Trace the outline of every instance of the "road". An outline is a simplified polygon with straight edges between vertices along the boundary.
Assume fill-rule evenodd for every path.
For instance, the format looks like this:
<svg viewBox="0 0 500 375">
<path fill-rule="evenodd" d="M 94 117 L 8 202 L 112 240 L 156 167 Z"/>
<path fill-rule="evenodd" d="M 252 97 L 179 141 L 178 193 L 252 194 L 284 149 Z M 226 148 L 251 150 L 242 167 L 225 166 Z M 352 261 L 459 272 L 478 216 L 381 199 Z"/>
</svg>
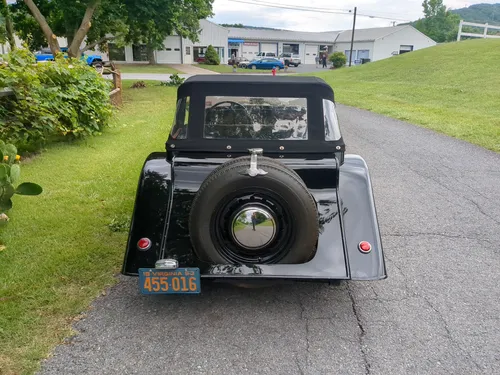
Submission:
<svg viewBox="0 0 500 375">
<path fill-rule="evenodd" d="M 170 81 L 170 74 L 150 73 L 122 73 L 122 80 L 141 80 L 164 81 Z M 295 73 L 312 73 L 323 69 L 314 65 L 299 65 L 299 67 L 291 67 L 290 69 Z M 192 76 L 194 74 L 186 74 L 182 73 L 178 76 L 186 79 Z M 264 75 L 271 75 L 271 71 L 263 70 L 261 74 Z M 203 69 L 209 74 L 216 74 L 216 73 Z M 111 75 L 104 76 L 109 79 L 113 79 Z M 254 75 L 259 73 L 247 73 Z M 226 73 L 229 74 L 234 74 L 232 73 Z M 283 75 L 284 73 L 280 73 Z"/>
<path fill-rule="evenodd" d="M 500 249 L 498 237 L 500 232 L 500 156 L 472 145 L 401 122 L 340 105 L 339 114 L 349 153 L 362 154 L 370 167 L 387 261 L 389 279 L 378 282 L 350 282 L 337 286 L 309 283 L 292 283 L 261 289 L 242 289 L 220 286 L 207 287 L 199 297 L 147 297 L 137 294 L 137 280 L 125 278 L 104 297 L 97 300 L 86 318 L 74 325 L 80 334 L 55 350 L 54 356 L 45 363 L 40 374 L 307 374 L 434 374 L 500 374 Z"/>
</svg>

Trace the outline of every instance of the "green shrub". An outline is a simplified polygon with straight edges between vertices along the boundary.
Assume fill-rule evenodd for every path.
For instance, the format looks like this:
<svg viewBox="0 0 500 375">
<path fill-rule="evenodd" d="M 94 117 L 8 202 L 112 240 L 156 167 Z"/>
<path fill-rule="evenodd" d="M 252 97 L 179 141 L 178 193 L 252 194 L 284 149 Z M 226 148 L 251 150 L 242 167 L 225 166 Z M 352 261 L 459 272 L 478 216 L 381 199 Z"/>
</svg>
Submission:
<svg viewBox="0 0 500 375">
<path fill-rule="evenodd" d="M 175 74 L 170 75 L 170 81 L 164 81 L 160 82 L 160 86 L 180 86 L 185 80 L 185 79 L 179 76 L 178 73 L 173 73 Z"/>
<path fill-rule="evenodd" d="M 205 64 L 210 65 L 219 65 L 220 63 L 220 59 L 215 49 L 212 45 L 209 45 L 205 54 Z"/>
<path fill-rule="evenodd" d="M 0 140 L 0 216 L 1 216 L 0 220 L 5 221 L 9 220 L 5 213 L 12 208 L 12 201 L 11 199 L 14 194 L 25 195 L 38 195 L 42 193 L 43 189 L 38 184 L 27 182 L 21 184 L 16 187 L 14 186 L 20 178 L 20 157 L 17 153 L 17 148 L 11 144 L 6 144 Z"/>
<path fill-rule="evenodd" d="M 341 52 L 334 52 L 329 56 L 329 60 L 332 64 L 334 68 L 340 68 L 346 65 L 347 61 L 347 58 L 345 54 Z"/>
<path fill-rule="evenodd" d="M 34 151 L 49 141 L 56 139 L 74 139 L 99 134 L 108 123 L 112 113 L 112 109 L 109 97 L 111 83 L 98 74 L 94 69 L 81 60 L 58 57 L 53 62 L 37 63 L 33 54 L 24 49 L 18 49 L 8 54 L 7 63 L 0 65 L 0 87 L 9 87 L 14 91 L 15 96 L 4 97 L 0 104 L 0 138 L 16 144 L 21 151 Z"/>
</svg>

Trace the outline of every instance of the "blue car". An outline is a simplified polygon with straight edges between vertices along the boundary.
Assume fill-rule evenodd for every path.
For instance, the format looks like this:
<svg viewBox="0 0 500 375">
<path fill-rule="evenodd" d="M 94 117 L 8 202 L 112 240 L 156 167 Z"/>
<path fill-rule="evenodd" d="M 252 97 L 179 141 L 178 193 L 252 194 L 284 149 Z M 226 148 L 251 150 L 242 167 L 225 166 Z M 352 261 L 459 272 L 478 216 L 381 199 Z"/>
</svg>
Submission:
<svg viewBox="0 0 500 375">
<path fill-rule="evenodd" d="M 101 69 L 103 65 L 103 61 L 101 55 L 87 55 L 83 54 L 81 57 L 81 60 L 84 60 L 88 65 L 96 68 L 97 69 Z M 42 50 L 35 52 L 36 61 L 39 62 L 53 61 L 54 57 L 50 49 L 42 49 Z M 68 48 L 61 48 L 61 51 L 66 59 L 68 57 L 67 52 Z"/>
<path fill-rule="evenodd" d="M 264 59 L 255 60 L 250 62 L 247 66 L 248 69 L 273 69 L 275 66 L 277 70 L 285 68 L 284 64 L 280 60 L 273 58 L 262 58 Z"/>
</svg>

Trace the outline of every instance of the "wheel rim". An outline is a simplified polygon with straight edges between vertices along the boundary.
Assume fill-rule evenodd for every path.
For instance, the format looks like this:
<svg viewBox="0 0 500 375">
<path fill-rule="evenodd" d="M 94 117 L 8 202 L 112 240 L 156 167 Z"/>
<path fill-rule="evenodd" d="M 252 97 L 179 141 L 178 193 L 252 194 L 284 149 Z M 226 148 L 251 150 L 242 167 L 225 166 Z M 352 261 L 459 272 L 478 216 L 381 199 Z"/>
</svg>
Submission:
<svg viewBox="0 0 500 375">
<path fill-rule="evenodd" d="M 254 188 L 237 192 L 225 197 L 224 202 L 217 207 L 210 223 L 212 241 L 222 257 L 230 264 L 276 264 L 286 256 L 295 237 L 295 231 L 291 213 L 285 201 L 271 190 Z M 259 242 L 252 242 L 246 228 L 246 235 L 238 236 L 235 232 L 235 225 L 242 213 L 252 213 L 257 211 L 265 217 L 265 226 L 270 226 L 270 229 L 259 228 L 263 239 Z M 252 226 L 250 221 L 250 232 L 254 234 Z"/>
</svg>

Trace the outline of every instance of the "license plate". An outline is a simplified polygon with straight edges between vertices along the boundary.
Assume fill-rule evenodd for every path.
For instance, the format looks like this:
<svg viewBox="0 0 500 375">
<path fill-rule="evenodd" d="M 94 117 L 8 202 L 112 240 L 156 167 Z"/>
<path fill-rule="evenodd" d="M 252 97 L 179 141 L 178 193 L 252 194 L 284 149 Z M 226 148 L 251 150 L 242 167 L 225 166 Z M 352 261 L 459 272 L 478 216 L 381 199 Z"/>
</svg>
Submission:
<svg viewBox="0 0 500 375">
<path fill-rule="evenodd" d="M 200 283 L 200 273 L 199 268 L 156 269 L 145 268 L 139 268 L 139 287 L 142 294 L 199 294 L 201 290 Z"/>
</svg>

